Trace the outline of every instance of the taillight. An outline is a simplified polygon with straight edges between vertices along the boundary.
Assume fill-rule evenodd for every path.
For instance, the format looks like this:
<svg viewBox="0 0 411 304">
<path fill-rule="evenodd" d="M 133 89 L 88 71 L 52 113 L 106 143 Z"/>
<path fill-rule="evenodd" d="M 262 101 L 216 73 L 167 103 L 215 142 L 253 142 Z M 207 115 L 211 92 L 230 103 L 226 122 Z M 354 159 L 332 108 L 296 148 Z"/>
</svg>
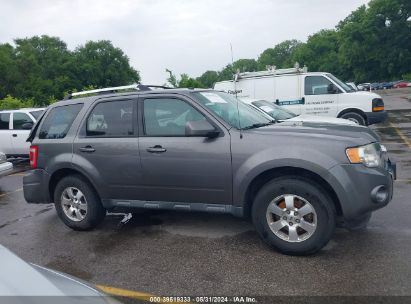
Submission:
<svg viewBox="0 0 411 304">
<path fill-rule="evenodd" d="M 30 164 L 33 170 L 37 168 L 38 154 L 38 146 L 36 145 L 31 145 L 30 147 L 29 154 Z"/>
</svg>

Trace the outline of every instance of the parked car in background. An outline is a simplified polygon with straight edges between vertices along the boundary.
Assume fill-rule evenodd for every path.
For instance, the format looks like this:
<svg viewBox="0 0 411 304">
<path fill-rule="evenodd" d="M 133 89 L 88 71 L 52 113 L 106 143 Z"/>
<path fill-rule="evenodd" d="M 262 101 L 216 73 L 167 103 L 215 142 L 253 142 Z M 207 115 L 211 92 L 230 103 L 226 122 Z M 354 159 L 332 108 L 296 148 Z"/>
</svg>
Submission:
<svg viewBox="0 0 411 304">
<path fill-rule="evenodd" d="M 117 93 L 119 88 L 101 89 L 103 95 L 59 101 L 50 106 L 30 134 L 30 163 L 33 169 L 23 177 L 24 197 L 28 203 L 54 203 L 59 218 L 69 227 L 75 230 L 91 230 L 100 224 L 106 215 L 106 211 L 119 207 L 226 213 L 241 217 L 250 216 L 261 238 L 271 246 L 287 254 L 312 254 L 326 245 L 333 235 L 337 221 L 345 223 L 347 227 L 363 227 L 367 225 L 372 212 L 387 205 L 392 198 L 395 169 L 374 131 L 367 127 L 354 125 L 312 124 L 293 122 L 274 123 L 267 116 L 249 107 L 230 94 L 208 89 L 174 89 L 130 91 L 140 86 L 125 86 L 126 93 Z M 87 91 L 75 95 L 91 93 Z"/>
<path fill-rule="evenodd" d="M 27 157 L 29 154 L 29 150 L 30 144 L 26 141 L 33 125 L 44 111 L 44 108 L 29 108 L 25 109 L 0 111 L 0 141 L 1 145 L 0 150 L 8 156 L 20 156 Z"/>
<path fill-rule="evenodd" d="M 354 82 L 347 82 L 346 84 L 354 90 L 357 91 L 359 90 L 357 86 L 356 86 Z"/>
<path fill-rule="evenodd" d="M 270 118 L 278 122 L 288 121 L 289 122 L 295 121 L 296 122 L 318 123 L 327 124 L 355 125 L 357 124 L 351 120 L 338 118 L 324 116 L 308 115 L 297 115 L 290 111 L 271 102 L 265 100 L 253 99 L 241 98 L 241 101 L 255 109 L 256 109 L 270 116 Z"/>
<path fill-rule="evenodd" d="M 65 303 L 72 303 L 87 304 L 91 303 L 100 304 L 115 304 L 120 302 L 104 293 L 91 284 L 69 275 L 37 265 L 28 263 L 23 260 L 0 244 L 0 297 L 4 298 L 6 303 Z"/>
<path fill-rule="evenodd" d="M 401 82 L 397 82 L 396 85 L 395 83 L 393 87 L 396 88 L 404 88 L 410 85 L 410 83 L 406 81 L 399 81 Z"/>
<path fill-rule="evenodd" d="M 380 83 L 382 84 L 380 85 L 382 89 L 392 89 L 393 87 L 393 83 L 391 82 L 382 82 L 384 83 Z"/>
<path fill-rule="evenodd" d="M 384 109 L 384 103 L 381 96 L 371 92 L 359 92 L 354 90 L 343 82 L 330 73 L 322 72 L 308 72 L 306 68 L 291 68 L 289 69 L 276 69 L 264 71 L 237 73 L 235 76 L 235 81 L 231 80 L 218 82 L 214 85 L 214 89 L 226 92 L 235 95 L 239 98 L 247 98 L 267 100 L 285 108 L 295 114 L 314 115 L 349 119 L 361 125 L 369 125 L 382 122 L 386 119 L 387 113 Z"/>
<path fill-rule="evenodd" d="M 370 90 L 378 90 L 382 89 L 382 87 L 381 83 L 371 83 L 370 88 Z"/>
<path fill-rule="evenodd" d="M 6 155 L 4 153 L 0 152 L 0 177 L 7 175 L 12 171 L 13 167 L 12 163 L 8 162 L 7 159 Z"/>
<path fill-rule="evenodd" d="M 359 91 L 369 91 L 370 89 L 371 83 L 362 83 L 358 85 L 357 86 Z"/>
</svg>

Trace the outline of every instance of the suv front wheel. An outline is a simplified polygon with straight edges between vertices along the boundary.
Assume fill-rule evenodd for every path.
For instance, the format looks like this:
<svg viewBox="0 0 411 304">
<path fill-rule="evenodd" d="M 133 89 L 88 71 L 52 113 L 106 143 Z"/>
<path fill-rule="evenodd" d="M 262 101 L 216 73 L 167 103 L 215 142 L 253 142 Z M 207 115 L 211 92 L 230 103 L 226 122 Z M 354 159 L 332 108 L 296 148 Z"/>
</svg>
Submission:
<svg viewBox="0 0 411 304">
<path fill-rule="evenodd" d="M 272 180 L 262 187 L 255 198 L 252 208 L 252 219 L 258 233 L 264 241 L 284 254 L 303 255 L 313 254 L 325 246 L 332 236 L 336 225 L 336 219 L 334 206 L 332 201 L 321 187 L 310 181 L 297 177 L 286 177 Z"/>
<path fill-rule="evenodd" d="M 104 218 L 106 214 L 106 211 L 103 207 L 98 196 L 88 182 L 84 180 L 81 176 L 74 175 L 65 177 L 57 184 L 54 194 L 54 201 L 57 213 L 60 218 L 66 225 L 74 230 L 88 230 L 92 229 L 100 223 Z"/>
</svg>

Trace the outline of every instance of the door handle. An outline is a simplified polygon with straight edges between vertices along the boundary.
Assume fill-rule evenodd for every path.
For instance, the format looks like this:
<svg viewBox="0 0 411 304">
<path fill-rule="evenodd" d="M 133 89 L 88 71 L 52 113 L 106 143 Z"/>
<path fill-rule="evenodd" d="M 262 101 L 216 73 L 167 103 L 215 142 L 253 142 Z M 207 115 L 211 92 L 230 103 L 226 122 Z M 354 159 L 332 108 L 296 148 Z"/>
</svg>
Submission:
<svg viewBox="0 0 411 304">
<path fill-rule="evenodd" d="M 147 151 L 151 153 L 162 153 L 168 151 L 160 145 L 155 145 L 155 146 L 147 148 Z"/>
<path fill-rule="evenodd" d="M 13 137 L 17 137 L 17 134 L 12 134 Z"/>
<path fill-rule="evenodd" d="M 87 145 L 89 146 L 82 147 L 78 149 L 82 152 L 89 153 L 95 152 L 95 149 L 91 146 Z"/>
</svg>

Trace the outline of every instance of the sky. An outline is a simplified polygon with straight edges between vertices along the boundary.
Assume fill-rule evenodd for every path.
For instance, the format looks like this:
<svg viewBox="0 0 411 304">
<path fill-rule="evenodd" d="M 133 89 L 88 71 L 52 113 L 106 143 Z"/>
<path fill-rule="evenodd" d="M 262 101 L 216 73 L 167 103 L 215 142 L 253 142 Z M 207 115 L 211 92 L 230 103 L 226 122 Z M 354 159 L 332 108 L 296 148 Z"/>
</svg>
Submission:
<svg viewBox="0 0 411 304">
<path fill-rule="evenodd" d="M 165 71 L 166 67 L 176 74 L 187 73 L 193 77 L 199 76 L 207 70 L 219 70 L 231 62 L 230 42 L 232 44 L 234 60 L 245 58 L 257 58 L 263 50 L 287 39 L 307 40 L 308 36 L 322 29 L 331 29 L 358 7 L 369 2 L 365 0 L 183 0 L 18 0 L 0 0 L 0 43 L 12 43 L 14 39 L 42 35 L 58 36 L 72 49 L 90 40 L 111 40 L 115 46 L 121 48 L 130 59 L 131 65 L 140 72 L 144 84 L 164 84 L 168 75 Z"/>
</svg>

